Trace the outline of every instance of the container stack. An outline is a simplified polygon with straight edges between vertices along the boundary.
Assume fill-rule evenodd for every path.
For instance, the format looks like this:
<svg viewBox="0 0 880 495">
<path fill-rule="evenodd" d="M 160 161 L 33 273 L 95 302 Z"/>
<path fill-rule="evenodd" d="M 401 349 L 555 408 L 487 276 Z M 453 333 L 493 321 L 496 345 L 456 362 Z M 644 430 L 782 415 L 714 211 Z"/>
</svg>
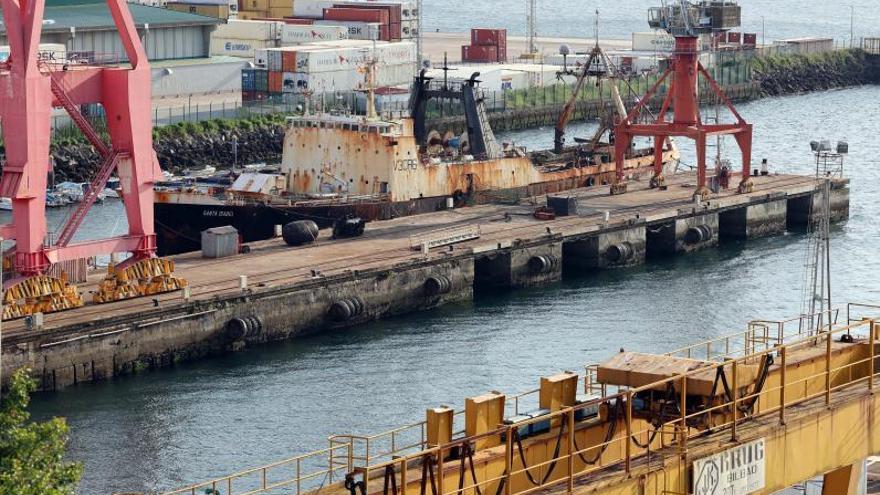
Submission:
<svg viewBox="0 0 880 495">
<path fill-rule="evenodd" d="M 288 17 L 293 15 L 293 0 L 238 0 L 238 11 L 237 18 L 241 20 L 253 20 L 263 18 L 279 18 Z"/>
<path fill-rule="evenodd" d="M 461 58 L 463 62 L 482 63 L 487 63 L 506 62 L 507 58 L 507 33 L 506 29 L 497 29 L 475 28 L 471 30 L 471 44 L 462 46 L 462 53 Z"/>
<path fill-rule="evenodd" d="M 297 46 L 269 48 L 258 51 L 255 57 L 256 68 L 242 70 L 242 101 L 277 100 L 288 94 L 348 92 L 366 89 L 365 69 L 371 61 L 376 60 L 375 87 L 394 86 L 411 83 L 416 64 L 416 45 L 411 42 L 373 42 L 362 40 L 339 40 Z"/>
<path fill-rule="evenodd" d="M 253 58 L 258 50 L 277 46 L 282 34 L 282 23 L 276 22 L 240 20 L 230 20 L 225 24 L 219 24 L 211 36 L 211 55 L 221 55 L 248 58 Z"/>
<path fill-rule="evenodd" d="M 321 24 L 343 25 L 349 28 L 349 37 L 353 39 L 374 39 L 384 41 L 396 41 L 415 40 L 418 36 L 419 12 L 416 1 L 400 0 L 381 1 L 367 0 L 330 1 L 324 0 L 298 0 L 294 3 L 293 17 L 299 19 L 312 19 Z"/>
</svg>

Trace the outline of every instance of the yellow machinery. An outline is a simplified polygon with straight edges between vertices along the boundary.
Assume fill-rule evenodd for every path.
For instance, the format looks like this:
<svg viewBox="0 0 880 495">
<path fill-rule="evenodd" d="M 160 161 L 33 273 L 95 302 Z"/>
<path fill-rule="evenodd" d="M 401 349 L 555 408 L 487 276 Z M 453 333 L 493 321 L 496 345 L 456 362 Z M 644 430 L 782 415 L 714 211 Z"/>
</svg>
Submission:
<svg viewBox="0 0 880 495">
<path fill-rule="evenodd" d="M 61 277 L 39 276 L 27 278 L 8 287 L 3 296 L 3 308 L 2 319 L 6 320 L 24 317 L 38 313 L 47 313 L 65 310 L 79 307 L 83 305 L 84 301 L 76 287 L 68 282 L 66 274 L 62 273 Z"/>
<path fill-rule="evenodd" d="M 138 297 L 159 294 L 179 290 L 187 286 L 187 280 L 173 276 L 174 264 L 172 260 L 160 258 L 150 258 L 141 260 L 123 268 L 111 264 L 108 268 L 108 274 L 100 283 L 93 295 L 93 303 L 105 303 Z"/>
<path fill-rule="evenodd" d="M 880 453 L 880 394 L 873 393 L 879 380 L 880 325 L 849 312 L 853 307 L 877 312 L 879 306 L 853 305 L 847 308 L 846 323 L 816 329 L 808 316 L 780 322 L 751 322 L 748 330 L 662 355 L 621 352 L 601 364 L 590 366 L 583 377 L 567 372 L 541 379 L 540 388 L 514 397 L 494 392 L 465 400 L 465 410 L 428 409 L 425 421 L 370 436 L 334 435 L 328 448 L 167 493 L 177 495 L 220 489 L 225 494 L 270 494 L 285 486 L 292 495 L 438 495 L 670 495 L 767 494 L 824 475 L 824 495 L 854 495 L 864 458 Z M 575 395 L 579 378 L 583 378 L 582 395 Z"/>
</svg>

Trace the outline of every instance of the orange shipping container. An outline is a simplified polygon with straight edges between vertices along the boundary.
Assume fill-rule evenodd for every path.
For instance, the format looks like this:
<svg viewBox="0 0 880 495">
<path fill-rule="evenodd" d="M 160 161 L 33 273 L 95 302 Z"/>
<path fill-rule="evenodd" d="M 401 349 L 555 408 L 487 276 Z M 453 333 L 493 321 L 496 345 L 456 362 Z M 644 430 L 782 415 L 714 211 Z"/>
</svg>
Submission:
<svg viewBox="0 0 880 495">
<path fill-rule="evenodd" d="M 283 85 L 283 72 L 276 72 L 272 71 L 274 72 L 269 72 L 269 76 L 268 85 L 270 93 L 281 93 Z"/>
<path fill-rule="evenodd" d="M 296 52 L 292 50 L 283 50 L 282 53 L 282 68 L 283 72 L 296 72 Z"/>
</svg>

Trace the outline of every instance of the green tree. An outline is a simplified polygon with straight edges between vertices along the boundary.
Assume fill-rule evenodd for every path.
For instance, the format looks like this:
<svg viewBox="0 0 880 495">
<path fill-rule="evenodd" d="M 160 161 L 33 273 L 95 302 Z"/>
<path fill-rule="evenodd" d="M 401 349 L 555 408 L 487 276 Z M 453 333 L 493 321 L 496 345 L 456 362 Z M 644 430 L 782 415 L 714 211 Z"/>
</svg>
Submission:
<svg viewBox="0 0 880 495">
<path fill-rule="evenodd" d="M 56 418 L 42 423 L 30 421 L 30 415 L 27 411 L 31 393 L 36 389 L 36 381 L 30 377 L 30 369 L 20 369 L 11 376 L 9 389 L 0 403 L 0 495 L 62 495 L 73 494 L 82 473 L 82 466 L 77 463 L 64 462 L 63 456 L 68 437 L 68 428 L 63 418 Z"/>
</svg>

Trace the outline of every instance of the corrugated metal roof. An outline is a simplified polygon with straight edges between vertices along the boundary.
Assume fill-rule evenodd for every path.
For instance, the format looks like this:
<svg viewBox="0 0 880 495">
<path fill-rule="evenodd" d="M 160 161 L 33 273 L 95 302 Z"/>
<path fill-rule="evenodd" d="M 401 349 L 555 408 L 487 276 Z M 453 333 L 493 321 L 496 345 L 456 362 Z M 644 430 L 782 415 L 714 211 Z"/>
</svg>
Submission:
<svg viewBox="0 0 880 495">
<path fill-rule="evenodd" d="M 270 179 L 274 180 L 274 175 L 255 173 L 242 173 L 235 181 L 229 189 L 229 191 L 251 193 L 265 193 L 264 188 Z"/>
<path fill-rule="evenodd" d="M 173 1 L 169 1 L 166 3 L 171 4 L 196 5 L 220 5 L 225 6 L 229 5 L 229 0 L 175 0 Z"/>
<path fill-rule="evenodd" d="M 115 29 L 115 25 L 106 3 L 90 3 L 88 4 L 54 5 L 45 7 L 43 32 L 64 31 L 69 31 L 70 27 L 78 29 Z M 146 24 L 157 27 L 172 25 L 215 25 L 223 22 L 216 18 L 181 12 L 174 11 L 162 8 L 128 3 L 128 7 L 138 28 Z M 0 32 L 5 32 L 5 25 L 0 20 Z"/>
</svg>

